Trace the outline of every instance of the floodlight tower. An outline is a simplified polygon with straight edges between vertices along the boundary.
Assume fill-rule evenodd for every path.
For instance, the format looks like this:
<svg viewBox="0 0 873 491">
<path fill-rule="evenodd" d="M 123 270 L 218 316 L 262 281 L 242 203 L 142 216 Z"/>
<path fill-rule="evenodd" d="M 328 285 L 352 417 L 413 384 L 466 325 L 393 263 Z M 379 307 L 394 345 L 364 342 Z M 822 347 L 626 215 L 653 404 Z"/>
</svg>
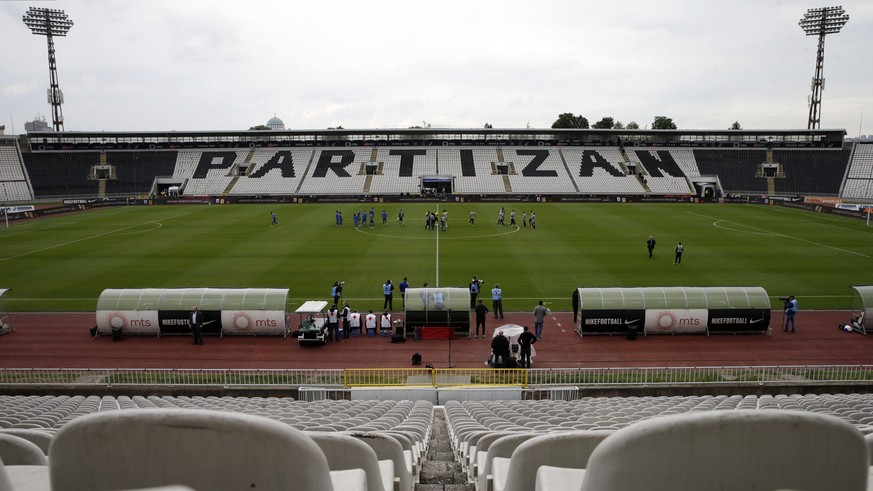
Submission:
<svg viewBox="0 0 873 491">
<path fill-rule="evenodd" d="M 812 80 L 812 94 L 809 104 L 809 112 L 808 129 L 820 129 L 820 110 L 822 91 L 824 87 L 823 68 L 825 35 L 839 32 L 849 19 L 849 16 L 841 6 L 828 7 L 809 9 L 799 22 L 799 26 L 805 31 L 806 35 L 819 35 L 815 74 Z"/>
<path fill-rule="evenodd" d="M 33 34 L 46 36 L 48 48 L 48 57 L 50 73 L 50 87 L 48 91 L 48 102 L 52 105 L 53 123 L 54 130 L 59 132 L 64 130 L 63 125 L 63 116 L 62 112 L 63 94 L 59 87 L 55 56 L 53 36 L 65 36 L 74 24 L 62 10 L 30 7 L 23 17 L 23 22 L 32 30 Z"/>
</svg>

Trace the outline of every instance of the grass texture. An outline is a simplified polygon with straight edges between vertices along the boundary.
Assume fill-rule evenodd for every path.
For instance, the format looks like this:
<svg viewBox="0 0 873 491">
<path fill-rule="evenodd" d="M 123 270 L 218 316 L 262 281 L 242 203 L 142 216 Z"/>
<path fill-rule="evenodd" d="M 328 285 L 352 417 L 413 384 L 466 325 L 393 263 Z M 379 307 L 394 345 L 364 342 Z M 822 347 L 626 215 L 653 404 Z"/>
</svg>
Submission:
<svg viewBox="0 0 873 491">
<path fill-rule="evenodd" d="M 405 203 L 375 204 L 376 226 L 353 230 L 352 213 L 366 204 L 334 204 L 135 206 L 99 210 L 16 223 L 0 231 L 0 287 L 10 289 L 0 307 L 9 311 L 92 311 L 103 288 L 179 288 L 183 287 L 290 288 L 289 310 L 309 299 L 328 299 L 333 281 L 345 281 L 344 297 L 357 309 L 382 309 L 382 284 L 389 278 L 396 286 L 406 276 L 412 286 L 467 286 L 473 274 L 484 280 L 485 299 L 496 282 L 503 288 L 506 311 L 529 311 L 541 299 L 553 310 L 571 310 L 570 296 L 576 287 L 702 286 L 763 286 L 778 309 L 778 296 L 797 295 L 801 309 L 851 309 L 857 302 L 849 285 L 873 282 L 873 228 L 858 220 L 774 206 L 734 204 Z M 447 232 L 424 230 L 424 212 L 434 209 L 449 212 Z M 510 210 L 515 209 L 521 226 L 521 210 L 537 212 L 537 229 L 510 227 Z M 679 240 L 686 246 L 681 265 L 673 265 L 674 248 Z M 650 234 L 658 241 L 653 259 L 648 258 L 645 242 Z M 505 226 L 496 225 L 499 207 L 506 207 Z M 335 210 L 343 211 L 344 227 L 335 227 Z M 406 226 L 398 225 L 397 215 L 403 208 Z M 270 211 L 278 215 L 279 225 L 271 226 Z M 381 210 L 389 212 L 388 225 L 382 225 Z M 476 211 L 475 226 L 469 226 L 469 211 Z"/>
</svg>

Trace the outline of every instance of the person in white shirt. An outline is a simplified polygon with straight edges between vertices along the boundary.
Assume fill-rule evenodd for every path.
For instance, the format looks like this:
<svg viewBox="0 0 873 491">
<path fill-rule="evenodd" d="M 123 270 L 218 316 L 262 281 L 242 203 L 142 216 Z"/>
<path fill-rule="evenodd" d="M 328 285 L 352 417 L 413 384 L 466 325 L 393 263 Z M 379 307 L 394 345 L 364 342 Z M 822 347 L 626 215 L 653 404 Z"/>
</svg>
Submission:
<svg viewBox="0 0 873 491">
<path fill-rule="evenodd" d="M 342 320 L 342 324 L 343 338 L 348 339 L 351 333 L 349 315 L 350 317 L 351 311 L 347 301 L 343 304 L 343 308 L 340 315 Z"/>
<path fill-rule="evenodd" d="M 361 326 L 361 315 L 356 308 L 349 315 L 349 326 L 351 333 L 355 336 L 359 335 Z"/>
<path fill-rule="evenodd" d="M 381 316 L 380 327 L 380 335 L 385 336 L 391 336 L 392 332 L 392 326 L 391 315 L 386 309 Z"/>
<path fill-rule="evenodd" d="M 327 340 L 331 340 L 335 339 L 340 342 L 340 337 L 338 331 L 339 312 L 336 307 L 336 305 L 332 305 L 327 314 L 328 320 L 328 327 Z"/>
<path fill-rule="evenodd" d="M 365 318 L 365 325 L 367 332 L 367 336 L 375 336 L 375 333 L 377 320 L 376 316 L 371 309 L 369 311 Z"/>
<path fill-rule="evenodd" d="M 445 310 L 445 308 L 443 292 L 439 290 L 435 290 L 433 294 L 433 298 L 434 306 L 436 310 Z"/>
</svg>

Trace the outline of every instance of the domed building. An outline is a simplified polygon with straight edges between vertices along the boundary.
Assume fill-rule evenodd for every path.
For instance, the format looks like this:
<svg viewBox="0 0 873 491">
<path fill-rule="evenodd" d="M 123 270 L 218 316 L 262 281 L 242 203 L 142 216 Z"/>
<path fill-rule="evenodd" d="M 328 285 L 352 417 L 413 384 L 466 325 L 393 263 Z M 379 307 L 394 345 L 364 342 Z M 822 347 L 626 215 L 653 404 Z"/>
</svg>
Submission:
<svg viewBox="0 0 873 491">
<path fill-rule="evenodd" d="M 269 129 L 274 130 L 285 130 L 284 122 L 274 114 L 274 116 L 267 121 L 266 125 Z"/>
</svg>

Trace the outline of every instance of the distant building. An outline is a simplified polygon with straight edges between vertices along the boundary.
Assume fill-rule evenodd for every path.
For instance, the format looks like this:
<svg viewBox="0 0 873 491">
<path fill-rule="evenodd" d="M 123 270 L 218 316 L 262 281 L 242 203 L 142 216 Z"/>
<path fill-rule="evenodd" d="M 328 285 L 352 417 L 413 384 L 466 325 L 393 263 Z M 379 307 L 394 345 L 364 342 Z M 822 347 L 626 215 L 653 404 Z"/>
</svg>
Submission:
<svg viewBox="0 0 873 491">
<path fill-rule="evenodd" d="M 25 132 L 32 132 L 51 131 L 51 127 L 49 125 L 44 118 L 35 118 L 33 121 L 25 123 Z"/>
<path fill-rule="evenodd" d="M 5 133 L 5 125 L 0 125 L 0 135 L 4 135 Z"/>
<path fill-rule="evenodd" d="M 285 126 L 283 121 L 274 115 L 274 116 L 267 121 L 266 125 L 269 129 L 274 130 L 285 130 Z"/>
</svg>

